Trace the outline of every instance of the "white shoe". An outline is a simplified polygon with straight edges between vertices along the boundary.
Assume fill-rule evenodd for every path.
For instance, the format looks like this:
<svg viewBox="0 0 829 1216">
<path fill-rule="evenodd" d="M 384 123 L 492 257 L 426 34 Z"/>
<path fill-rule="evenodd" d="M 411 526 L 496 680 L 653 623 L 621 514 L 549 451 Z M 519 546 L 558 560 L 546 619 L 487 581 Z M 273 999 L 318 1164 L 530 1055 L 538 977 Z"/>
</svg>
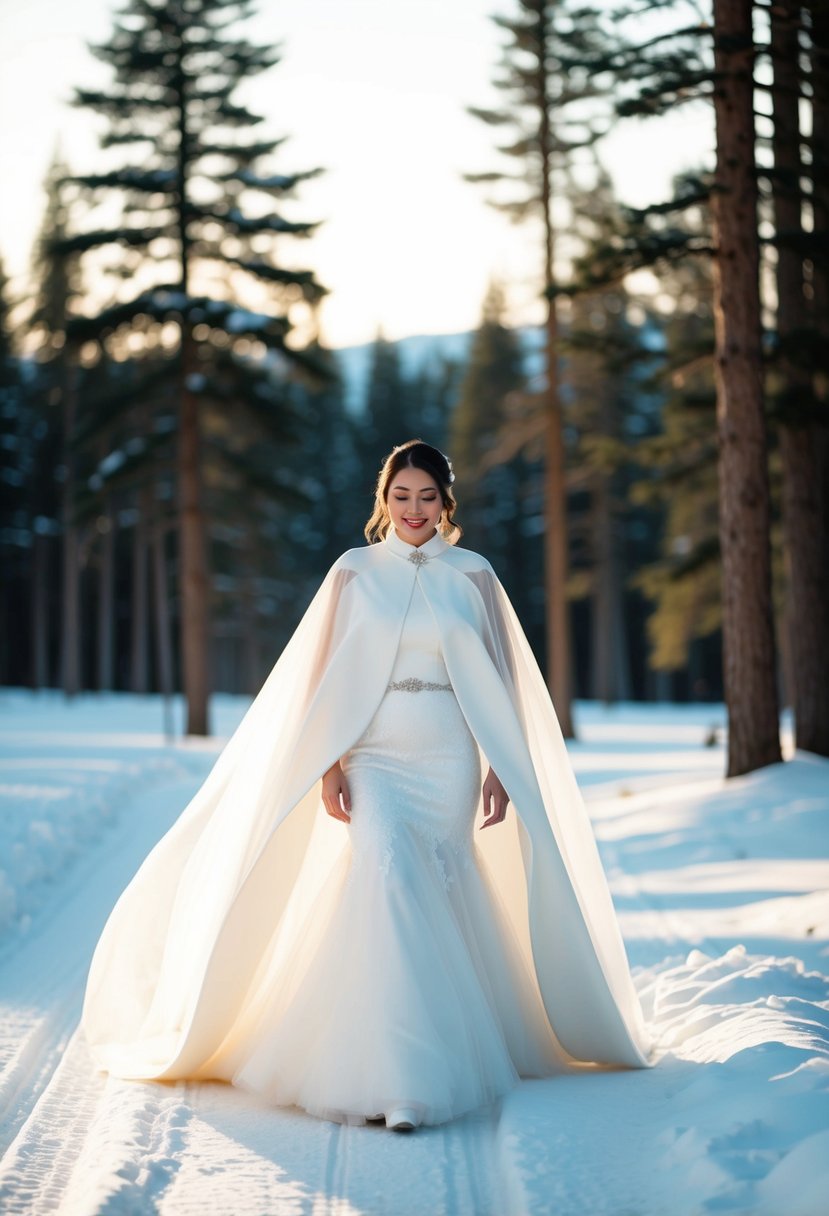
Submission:
<svg viewBox="0 0 829 1216">
<path fill-rule="evenodd" d="M 386 1126 L 392 1130 L 404 1132 L 412 1131 L 418 1125 L 418 1117 L 416 1112 L 413 1108 L 403 1107 L 396 1107 L 386 1115 Z"/>
</svg>

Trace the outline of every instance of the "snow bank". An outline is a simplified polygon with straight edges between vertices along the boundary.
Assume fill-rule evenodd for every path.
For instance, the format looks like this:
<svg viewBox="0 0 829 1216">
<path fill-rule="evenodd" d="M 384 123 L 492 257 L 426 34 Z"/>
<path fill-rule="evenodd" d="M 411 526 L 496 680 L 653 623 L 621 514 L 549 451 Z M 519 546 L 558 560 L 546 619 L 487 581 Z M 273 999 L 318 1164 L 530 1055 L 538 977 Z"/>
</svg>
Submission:
<svg viewBox="0 0 829 1216">
<path fill-rule="evenodd" d="M 33 694 L 18 689 L 0 692 L 0 947 L 29 930 L 34 913 L 59 893 L 63 875 L 113 831 L 128 800 L 139 784 L 151 798 L 152 788 L 202 770 L 205 776 L 222 745 L 222 739 L 165 741 L 159 697 L 84 694 L 70 701 L 55 692 Z M 228 734 L 248 704 L 244 698 L 222 698 L 217 715 Z M 178 698 L 173 707 L 173 724 L 180 732 L 184 708 Z"/>
<path fill-rule="evenodd" d="M 599 1073 L 527 1083 L 507 1097 L 501 1121 L 501 1148 L 511 1216 L 597 1214 L 656 1216 L 726 1212 L 766 1216 L 825 1216 L 829 1209 L 829 797 L 829 762 L 805 754 L 727 782 L 692 743 L 696 722 L 668 713 L 663 724 L 630 717 L 631 751 L 624 753 L 625 723 L 597 713 L 583 721 L 581 766 L 589 776 L 585 788 L 645 1014 L 658 1046 L 656 1068 L 636 1073 Z M 681 747 L 688 746 L 685 772 L 666 782 L 655 775 L 681 760 Z M 641 730 L 650 730 L 650 751 L 639 747 Z"/>
<path fill-rule="evenodd" d="M 15 927 L 22 932 L 29 927 L 32 914 L 56 887 L 62 871 L 113 827 L 125 799 L 139 781 L 148 789 L 161 779 L 172 778 L 182 770 L 173 758 L 160 756 L 131 760 L 125 757 L 109 760 L 66 758 L 48 761 L 44 758 L 3 758 L 0 766 L 0 937 Z"/>
<path fill-rule="evenodd" d="M 829 1008 L 826 977 L 806 970 L 800 960 L 752 956 L 740 945 L 715 959 L 693 950 L 684 960 L 671 960 L 637 976 L 645 1011 L 660 1044 L 658 1065 L 648 1071 L 599 1073 L 526 1083 L 507 1098 L 501 1121 L 502 1168 L 508 1181 L 511 1216 L 573 1216 L 584 1213 L 691 1216 L 713 1211 L 770 1216 L 826 1216 L 829 1191 L 828 1131 L 829 1125 Z"/>
<path fill-rule="evenodd" d="M 787 748 L 790 761 L 726 782 L 720 706 L 576 706 L 578 737 L 570 752 L 591 813 L 646 1017 L 657 1041 L 657 1066 L 525 1081 L 492 1110 L 408 1137 L 393 1137 L 379 1127 L 341 1129 L 295 1112 L 269 1108 L 224 1085 L 132 1085 L 94 1074 L 76 1033 L 64 1054 L 63 1026 L 80 1001 L 79 980 L 108 906 L 148 846 L 183 807 L 184 787 L 161 789 L 183 771 L 188 779 L 206 774 L 249 701 L 219 696 L 213 702 L 214 739 L 165 742 L 162 706 L 158 697 L 38 695 L 0 691 L 0 937 L 16 943 L 33 917 L 25 947 L 0 960 L 6 1000 L 0 1011 L 13 1063 L 22 1022 L 33 1020 L 27 1058 L 10 1081 L 10 1126 L 22 1128 L 0 1172 L 0 1208 L 27 1214 L 54 1209 L 53 1197 L 66 1191 L 64 1211 L 209 1210 L 234 1216 L 271 1210 L 449 1216 L 695 1216 L 718 1212 L 755 1216 L 827 1216 L 829 1189 L 829 763 Z M 65 1010 L 51 1031 L 35 1018 L 60 1000 Z M 173 733 L 180 737 L 184 708 L 177 698 L 169 708 Z M 67 975 L 55 985 L 55 960 L 66 956 Z M 63 910 L 61 919 L 34 915 L 48 905 Z M 65 1179 L 56 1165 L 56 1145 L 62 1145 Z"/>
</svg>

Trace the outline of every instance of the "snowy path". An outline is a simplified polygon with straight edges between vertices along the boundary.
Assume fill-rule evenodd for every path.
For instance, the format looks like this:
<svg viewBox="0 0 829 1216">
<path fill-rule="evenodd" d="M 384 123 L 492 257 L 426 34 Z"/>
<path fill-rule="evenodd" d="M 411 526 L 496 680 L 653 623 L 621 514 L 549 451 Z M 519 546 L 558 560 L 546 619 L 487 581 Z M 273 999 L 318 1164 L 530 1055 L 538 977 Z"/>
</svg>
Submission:
<svg viewBox="0 0 829 1216">
<path fill-rule="evenodd" d="M 416 1136 L 392 1136 L 382 1125 L 348 1129 L 316 1120 L 301 1112 L 270 1109 L 247 1094 L 221 1084 L 142 1084 L 110 1078 L 95 1069 L 78 1026 L 87 969 L 98 935 L 110 908 L 144 856 L 189 800 L 212 761 L 210 753 L 197 758 L 196 775 L 147 788 L 144 782 L 119 811 L 119 822 L 92 853 L 63 876 L 58 900 L 35 914 L 27 935 L 0 954 L 0 1153 L 0 1213 L 33 1216 L 43 1213 L 233 1213 L 340 1213 L 387 1210 L 392 1200 L 396 1213 L 420 1216 L 425 1190 L 434 1199 L 435 1211 L 500 1216 L 508 1210 L 500 1195 L 496 1155 L 497 1107 Z M 5 741 L 17 754 L 41 750 L 26 733 L 6 732 Z M 97 739 L 104 755 L 124 745 L 124 735 Z"/>
<path fill-rule="evenodd" d="M 430 1196 L 428 1211 L 502 1214 L 510 1209 L 498 1195 L 494 1148 L 496 1120 L 492 1112 L 408 1138 L 392 1136 L 382 1127 L 348 1128 L 317 1121 L 297 1111 L 280 1111 L 257 1105 L 249 1096 L 220 1083 L 148 1085 L 118 1081 L 94 1072 L 80 1036 L 75 1034 L 25 1128 L 11 1147 L 0 1175 L 0 1211 L 34 1214 L 58 1211 L 73 1216 L 99 1212 L 182 1214 L 189 1213 L 328 1213 L 375 1212 L 423 1213 L 424 1192 Z"/>
<path fill-rule="evenodd" d="M 59 910 L 37 922 L 37 936 L 2 966 L 4 1003 L 14 991 L 19 1017 L 4 1019 L 3 1078 L 0 1099 L 7 1150 L 0 1169 L 0 1210 L 5 1214 L 144 1212 L 305 1213 L 384 1211 L 393 1191 L 395 1212 L 420 1214 L 426 1188 L 438 1211 L 498 1215 L 508 1210 L 499 1194 L 496 1149 L 497 1114 L 493 1109 L 415 1137 L 390 1136 L 384 1127 L 348 1128 L 318 1121 L 298 1111 L 273 1110 L 229 1086 L 218 1084 L 145 1084 L 116 1080 L 96 1071 L 77 1026 L 88 959 L 112 902 L 160 832 L 173 820 L 197 786 L 193 779 L 136 796 L 136 809 L 152 803 L 148 814 L 126 813 L 125 826 Z"/>
<path fill-rule="evenodd" d="M 113 902 L 148 850 L 181 810 L 211 765 L 214 752 L 162 747 L 142 716 L 151 709 L 128 698 L 96 719 L 94 706 L 62 716 L 56 709 L 49 741 L 15 717 L 15 731 L 0 732 L 0 827 L 3 791 L 9 792 L 9 824 L 27 820 L 44 855 L 39 869 L 6 869 L 17 902 L 14 922 L 0 948 L 0 1212 L 179 1216 L 198 1211 L 224 1216 L 548 1216 L 693 1216 L 714 1212 L 775 1216 L 825 1216 L 829 1179 L 829 896 L 829 765 L 804 757 L 733 783 L 722 782 L 722 749 L 700 748 L 704 718 L 678 712 L 583 713 L 583 738 L 572 754 L 587 795 L 645 1010 L 662 1042 L 656 1069 L 525 1082 L 499 1104 L 451 1124 L 397 1137 L 380 1125 L 352 1129 L 316 1120 L 299 1111 L 272 1109 L 225 1084 L 123 1082 L 96 1071 L 78 1028 L 86 972 L 95 942 Z M 77 812 L 80 848 L 56 850 L 67 805 L 49 787 L 47 756 L 81 767 L 98 807 L 99 832 Z M 227 726 L 240 707 L 227 705 Z"/>
<path fill-rule="evenodd" d="M 0 1113 L 0 1145 L 4 1150 L 33 1113 L 36 1104 L 49 1106 L 48 1097 L 74 1048 L 88 964 L 101 927 L 118 894 L 159 835 L 198 786 L 198 780 L 194 778 L 135 794 L 126 809 L 121 830 L 110 836 L 73 870 L 63 889 L 61 902 L 52 904 L 37 915 L 25 940 L 0 957 L 0 997 L 5 1015 L 0 1026 Z M 23 1153 L 31 1158 L 31 1148 Z M 0 1187 L 0 1202 L 5 1201 Z"/>
</svg>

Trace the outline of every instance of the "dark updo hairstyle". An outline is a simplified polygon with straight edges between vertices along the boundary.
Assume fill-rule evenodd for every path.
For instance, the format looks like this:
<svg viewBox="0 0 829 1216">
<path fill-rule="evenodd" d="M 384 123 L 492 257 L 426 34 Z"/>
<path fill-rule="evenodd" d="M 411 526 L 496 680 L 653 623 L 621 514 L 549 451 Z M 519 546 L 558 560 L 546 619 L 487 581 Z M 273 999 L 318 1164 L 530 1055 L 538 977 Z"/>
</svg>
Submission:
<svg viewBox="0 0 829 1216">
<path fill-rule="evenodd" d="M 453 518 L 457 506 L 452 489 L 454 475 L 450 459 L 438 449 L 418 439 L 412 439 L 394 448 L 384 461 L 376 482 L 374 511 L 363 529 L 369 544 L 384 540 L 392 525 L 387 503 L 389 488 L 394 478 L 403 468 L 410 467 L 421 469 L 432 477 L 438 487 L 443 503 L 443 509 L 437 527 L 438 533 L 451 544 L 455 544 L 462 534 L 462 528 Z"/>
</svg>

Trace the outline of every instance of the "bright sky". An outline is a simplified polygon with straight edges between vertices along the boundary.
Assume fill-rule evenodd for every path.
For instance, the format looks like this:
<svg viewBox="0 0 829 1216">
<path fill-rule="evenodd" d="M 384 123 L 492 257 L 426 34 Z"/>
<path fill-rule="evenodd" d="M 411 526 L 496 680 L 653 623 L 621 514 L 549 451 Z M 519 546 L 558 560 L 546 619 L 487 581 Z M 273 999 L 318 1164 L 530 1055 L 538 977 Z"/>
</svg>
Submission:
<svg viewBox="0 0 829 1216">
<path fill-rule="evenodd" d="M 243 99 L 268 118 L 258 130 L 290 137 L 272 162 L 273 172 L 324 166 L 326 175 L 303 186 L 289 218 L 325 220 L 312 240 L 294 247 L 293 264 L 310 267 L 331 291 L 322 315 L 324 340 L 335 347 L 371 341 L 380 325 L 387 337 L 464 331 L 478 324 L 482 300 L 491 276 L 506 283 L 514 324 L 536 323 L 540 318 L 537 235 L 531 226 L 515 227 L 484 203 L 485 188 L 462 182 L 461 173 L 488 170 L 496 165 L 491 132 L 463 108 L 498 104 L 490 83 L 501 37 L 489 14 L 512 11 L 511 0 L 261 0 L 258 17 L 246 27 L 250 38 L 282 45 L 283 61 L 251 86 Z M 66 104 L 74 86 L 107 82 L 106 69 L 88 54 L 87 42 L 105 40 L 111 28 L 112 0 L 0 0 L 0 249 L 16 295 L 26 294 L 28 259 L 43 207 L 42 182 L 57 142 L 74 170 L 96 165 L 96 120 Z M 605 145 L 603 157 L 624 201 L 640 205 L 664 197 L 673 174 L 708 157 L 711 121 L 703 110 L 663 120 L 624 123 Z"/>
</svg>

